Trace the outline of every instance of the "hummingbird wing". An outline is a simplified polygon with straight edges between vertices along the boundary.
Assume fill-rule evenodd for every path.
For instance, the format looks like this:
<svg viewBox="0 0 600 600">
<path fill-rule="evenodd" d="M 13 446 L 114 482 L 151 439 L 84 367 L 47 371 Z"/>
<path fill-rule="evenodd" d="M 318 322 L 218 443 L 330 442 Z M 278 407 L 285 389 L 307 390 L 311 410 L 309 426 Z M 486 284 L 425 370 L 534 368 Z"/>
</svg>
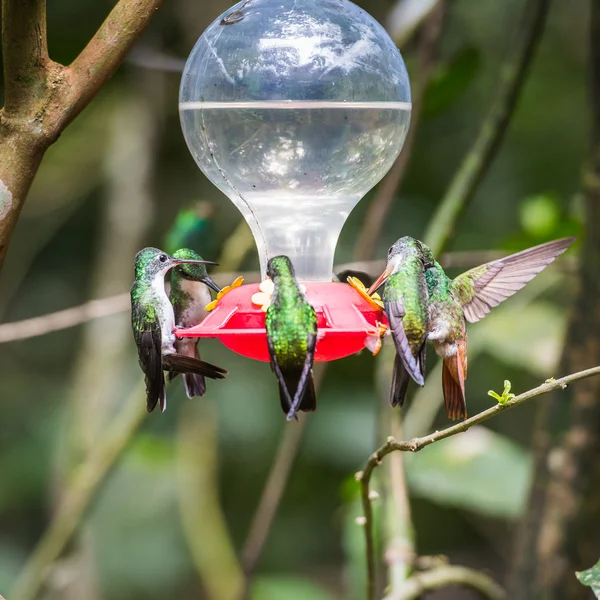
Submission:
<svg viewBox="0 0 600 600">
<path fill-rule="evenodd" d="M 393 407 L 397 406 L 402 407 L 405 399 L 410 377 L 401 360 L 399 354 L 396 353 L 394 364 L 392 380 L 390 391 L 390 403 Z"/>
<path fill-rule="evenodd" d="M 387 286 L 384 297 L 385 305 L 385 310 L 390 326 L 395 346 L 405 368 L 418 385 L 424 385 L 424 378 L 421 369 L 420 361 L 414 356 L 403 325 L 403 320 L 406 314 L 403 296 L 397 292 L 388 293 Z"/>
<path fill-rule="evenodd" d="M 146 390 L 147 398 L 147 411 L 151 413 L 159 402 L 161 411 L 164 411 L 166 407 L 166 394 L 161 351 L 161 334 L 159 328 L 148 331 L 141 332 L 140 341 L 138 348 L 138 355 L 140 366 L 145 375 Z"/>
<path fill-rule="evenodd" d="M 277 360 L 276 352 L 273 341 L 269 335 L 267 335 L 267 341 L 270 357 L 270 364 L 271 368 L 276 375 L 278 380 L 280 393 L 280 401 L 283 411 L 287 414 L 291 408 L 293 403 L 290 393 L 289 393 L 285 379 Z"/>
<path fill-rule="evenodd" d="M 317 333 L 309 333 L 307 340 L 307 351 L 305 361 L 301 371 L 296 390 L 291 407 L 287 415 L 288 421 L 296 416 L 296 412 L 299 408 L 304 411 L 314 411 L 316 408 L 316 394 L 312 372 L 312 368 L 317 338 Z"/>
<path fill-rule="evenodd" d="M 539 245 L 509 256 L 474 268 L 458 276 L 452 283 L 452 290 L 455 297 L 463 307 L 465 317 L 469 322 L 474 323 L 486 316 L 491 309 L 520 290 L 559 255 L 563 253 L 575 241 L 575 237 L 569 237 Z"/>
</svg>

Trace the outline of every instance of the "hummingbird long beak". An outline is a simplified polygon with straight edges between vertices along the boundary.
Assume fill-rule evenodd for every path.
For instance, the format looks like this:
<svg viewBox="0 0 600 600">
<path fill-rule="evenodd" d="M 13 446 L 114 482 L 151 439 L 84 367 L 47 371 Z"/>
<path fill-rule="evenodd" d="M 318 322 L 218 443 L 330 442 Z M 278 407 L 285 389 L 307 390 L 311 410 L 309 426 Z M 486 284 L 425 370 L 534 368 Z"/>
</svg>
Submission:
<svg viewBox="0 0 600 600">
<path fill-rule="evenodd" d="M 202 281 L 203 283 L 218 293 L 222 290 L 221 289 L 209 276 L 206 276 Z"/>
<path fill-rule="evenodd" d="M 393 267 L 387 265 L 384 271 L 377 279 L 369 289 L 367 293 L 371 295 L 379 289 L 383 285 L 384 285 L 387 280 L 392 273 Z"/>
<path fill-rule="evenodd" d="M 212 265 L 219 266 L 219 264 L 213 261 L 200 260 L 188 259 L 181 259 L 173 258 L 173 262 L 175 265 L 184 264 L 199 264 Z"/>
</svg>

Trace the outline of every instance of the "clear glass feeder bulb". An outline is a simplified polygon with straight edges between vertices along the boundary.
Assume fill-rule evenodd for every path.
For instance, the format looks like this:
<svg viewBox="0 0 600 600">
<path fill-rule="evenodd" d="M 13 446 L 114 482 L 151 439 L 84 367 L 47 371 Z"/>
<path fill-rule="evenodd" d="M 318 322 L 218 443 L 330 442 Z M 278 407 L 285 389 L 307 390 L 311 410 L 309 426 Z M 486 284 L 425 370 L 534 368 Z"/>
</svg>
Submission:
<svg viewBox="0 0 600 600">
<path fill-rule="evenodd" d="M 292 259 L 298 279 L 309 281 L 331 281 L 335 248 L 341 229 L 352 208 L 386 174 L 402 148 L 408 130 L 411 106 L 409 80 L 402 57 L 384 29 L 367 13 L 347 0 L 251 0 L 239 3 L 214 21 L 198 40 L 185 65 L 180 91 L 180 113 L 184 135 L 193 157 L 207 177 L 234 202 L 247 221 L 257 242 L 263 278 L 268 258 L 284 253 Z"/>
</svg>

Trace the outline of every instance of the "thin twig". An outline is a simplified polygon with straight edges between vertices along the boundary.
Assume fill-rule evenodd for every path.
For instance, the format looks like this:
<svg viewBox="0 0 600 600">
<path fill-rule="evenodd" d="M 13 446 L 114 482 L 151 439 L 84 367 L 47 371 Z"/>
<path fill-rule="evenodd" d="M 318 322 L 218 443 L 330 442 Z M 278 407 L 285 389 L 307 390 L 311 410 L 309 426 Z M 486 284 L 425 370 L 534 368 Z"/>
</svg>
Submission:
<svg viewBox="0 0 600 600">
<path fill-rule="evenodd" d="M 253 572 L 257 565 L 287 483 L 308 420 L 307 416 L 302 416 L 297 423 L 284 423 L 284 431 L 278 447 L 260 499 L 256 510 L 253 516 L 251 526 L 241 553 L 243 569 L 247 576 Z"/>
<path fill-rule="evenodd" d="M 244 575 L 237 558 L 219 498 L 217 423 L 216 407 L 207 403 L 187 403 L 182 409 L 179 421 L 179 434 L 177 440 L 177 467 L 179 494 L 179 505 L 183 531 L 197 571 L 201 578 L 208 600 L 236 600 L 243 585 Z"/>
<path fill-rule="evenodd" d="M 488 117 L 484 120 L 474 144 L 464 159 L 432 218 L 423 238 L 435 255 L 441 254 L 445 248 L 458 220 L 472 198 L 479 183 L 482 179 L 496 154 L 509 123 L 524 83 L 526 73 L 541 35 L 548 9 L 549 0 L 530 0 L 525 10 L 524 24 L 519 28 L 515 41 L 509 48 L 508 55 L 501 66 L 499 86 Z M 376 590 L 376 563 L 373 539 L 373 526 L 372 509 L 368 493 L 368 480 L 373 466 L 369 467 L 370 461 L 365 471 L 368 475 L 366 486 L 363 480 L 363 497 L 367 560 L 367 600 L 375 600 Z"/>
<path fill-rule="evenodd" d="M 356 261 L 371 259 L 374 254 L 379 236 L 383 225 L 396 196 L 410 162 L 422 111 L 423 100 L 433 72 L 436 60 L 438 43 L 441 36 L 446 8 L 446 0 L 440 0 L 426 20 L 421 32 L 421 39 L 418 51 L 417 81 L 413 89 L 413 104 L 410 127 L 401 153 L 388 173 L 378 187 L 375 197 L 369 205 L 364 224 L 357 239 L 355 255 Z"/>
<path fill-rule="evenodd" d="M 298 423 L 287 423 L 285 428 L 256 510 L 253 516 L 251 526 L 242 551 L 242 566 L 246 577 L 244 589 L 240 595 L 241 599 L 246 598 L 250 591 L 253 574 L 257 566 L 275 517 L 290 475 L 292 467 L 299 450 L 304 431 L 309 419 L 305 417 L 300 419 Z M 327 367 L 327 363 L 319 363 L 314 370 L 315 386 L 318 392 L 321 386 Z"/>
<path fill-rule="evenodd" d="M 459 566 L 442 566 L 434 569 L 414 574 L 396 591 L 386 596 L 383 600 L 418 600 L 424 593 L 449 586 L 458 586 L 470 588 L 476 590 L 485 598 L 489 600 L 507 600 L 506 592 L 489 576 L 479 571 Z"/>
<path fill-rule="evenodd" d="M 600 374 L 600 366 L 593 368 L 578 372 L 556 380 L 550 380 L 539 386 L 521 394 L 503 404 L 498 404 L 458 424 L 432 434 L 407 441 L 398 441 L 391 437 L 371 455 L 367 462 L 364 470 L 357 473 L 355 478 L 361 483 L 361 496 L 364 513 L 367 548 L 372 550 L 367 554 L 367 562 L 369 575 L 368 600 L 375 600 L 375 556 L 373 546 L 373 518 L 369 486 L 373 470 L 380 465 L 383 458 L 394 451 L 413 452 L 419 451 L 431 444 L 465 431 L 471 427 L 540 395 L 546 394 L 555 390 L 564 389 L 572 382 Z"/>
<path fill-rule="evenodd" d="M 42 586 L 52 564 L 57 560 L 72 537 L 99 488 L 143 421 L 147 413 L 144 400 L 144 385 L 140 382 L 125 401 L 125 407 L 120 415 L 116 417 L 103 434 L 102 441 L 95 450 L 74 472 L 56 513 L 21 572 L 10 594 L 11 600 L 34 600 Z"/>
<path fill-rule="evenodd" d="M 517 32 L 516 38 L 509 47 L 508 53 L 500 68 L 499 83 L 494 93 L 495 97 L 490 111 L 479 130 L 478 136 L 458 169 L 425 232 L 424 239 L 435 255 L 440 253 L 446 245 L 458 220 L 473 197 L 478 185 L 488 170 L 500 146 L 521 93 L 527 72 L 543 30 L 550 0 L 530 0 L 525 10 L 524 23 Z"/>
<path fill-rule="evenodd" d="M 130 296 L 128 292 L 102 299 L 93 300 L 78 306 L 41 316 L 0 325 L 0 343 L 26 339 L 69 328 L 86 322 L 90 320 L 122 313 L 130 308 Z"/>
<path fill-rule="evenodd" d="M 131 440 L 147 414 L 144 398 L 145 384 L 141 381 L 125 401 L 126 409 L 111 422 L 101 440 L 83 463 L 75 469 L 70 483 L 52 520 L 27 561 L 16 582 L 11 595 L 11 600 L 33 600 L 42 586 L 51 566 L 59 557 L 77 529 L 91 503 L 108 474 Z"/>
<path fill-rule="evenodd" d="M 0 343 L 11 342 L 39 336 L 76 326 L 93 319 L 115 315 L 129 310 L 130 306 L 129 293 L 122 293 L 107 298 L 92 300 L 77 306 L 36 317 L 0 324 Z M 448 253 L 442 255 L 441 264 L 445 267 L 454 267 L 469 268 L 505 256 L 506 252 L 486 251 Z M 381 260 L 346 263 L 336 266 L 336 273 L 349 269 L 365 272 L 375 277 L 384 269 L 385 261 Z M 227 272 L 214 274 L 213 279 L 221 286 L 229 284 L 240 274 L 244 277 L 245 283 L 252 283 L 260 281 L 260 272 L 245 272 L 241 273 Z M 567 257 L 560 265 L 571 268 L 575 264 Z"/>
</svg>

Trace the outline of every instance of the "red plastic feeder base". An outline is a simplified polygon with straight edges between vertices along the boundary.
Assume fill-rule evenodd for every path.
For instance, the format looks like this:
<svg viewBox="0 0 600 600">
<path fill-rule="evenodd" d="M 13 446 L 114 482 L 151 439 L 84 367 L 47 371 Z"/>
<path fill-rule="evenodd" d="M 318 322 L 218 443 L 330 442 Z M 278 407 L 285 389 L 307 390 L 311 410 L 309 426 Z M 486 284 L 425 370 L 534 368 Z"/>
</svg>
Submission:
<svg viewBox="0 0 600 600">
<path fill-rule="evenodd" d="M 318 322 L 318 339 L 316 347 L 315 360 L 319 362 L 329 361 L 349 356 L 363 349 L 367 337 L 379 334 L 377 323 L 386 322 L 383 311 L 366 300 L 356 289 L 345 283 L 327 282 L 306 282 L 306 297 L 316 311 Z M 265 324 L 265 315 L 260 306 L 252 304 L 251 296 L 259 291 L 259 284 L 247 284 L 231 290 L 221 298 L 216 306 L 200 324 L 190 328 L 176 330 L 175 335 L 180 338 L 218 337 L 224 345 L 233 351 L 249 358 L 262 361 L 269 361 Z"/>
</svg>

